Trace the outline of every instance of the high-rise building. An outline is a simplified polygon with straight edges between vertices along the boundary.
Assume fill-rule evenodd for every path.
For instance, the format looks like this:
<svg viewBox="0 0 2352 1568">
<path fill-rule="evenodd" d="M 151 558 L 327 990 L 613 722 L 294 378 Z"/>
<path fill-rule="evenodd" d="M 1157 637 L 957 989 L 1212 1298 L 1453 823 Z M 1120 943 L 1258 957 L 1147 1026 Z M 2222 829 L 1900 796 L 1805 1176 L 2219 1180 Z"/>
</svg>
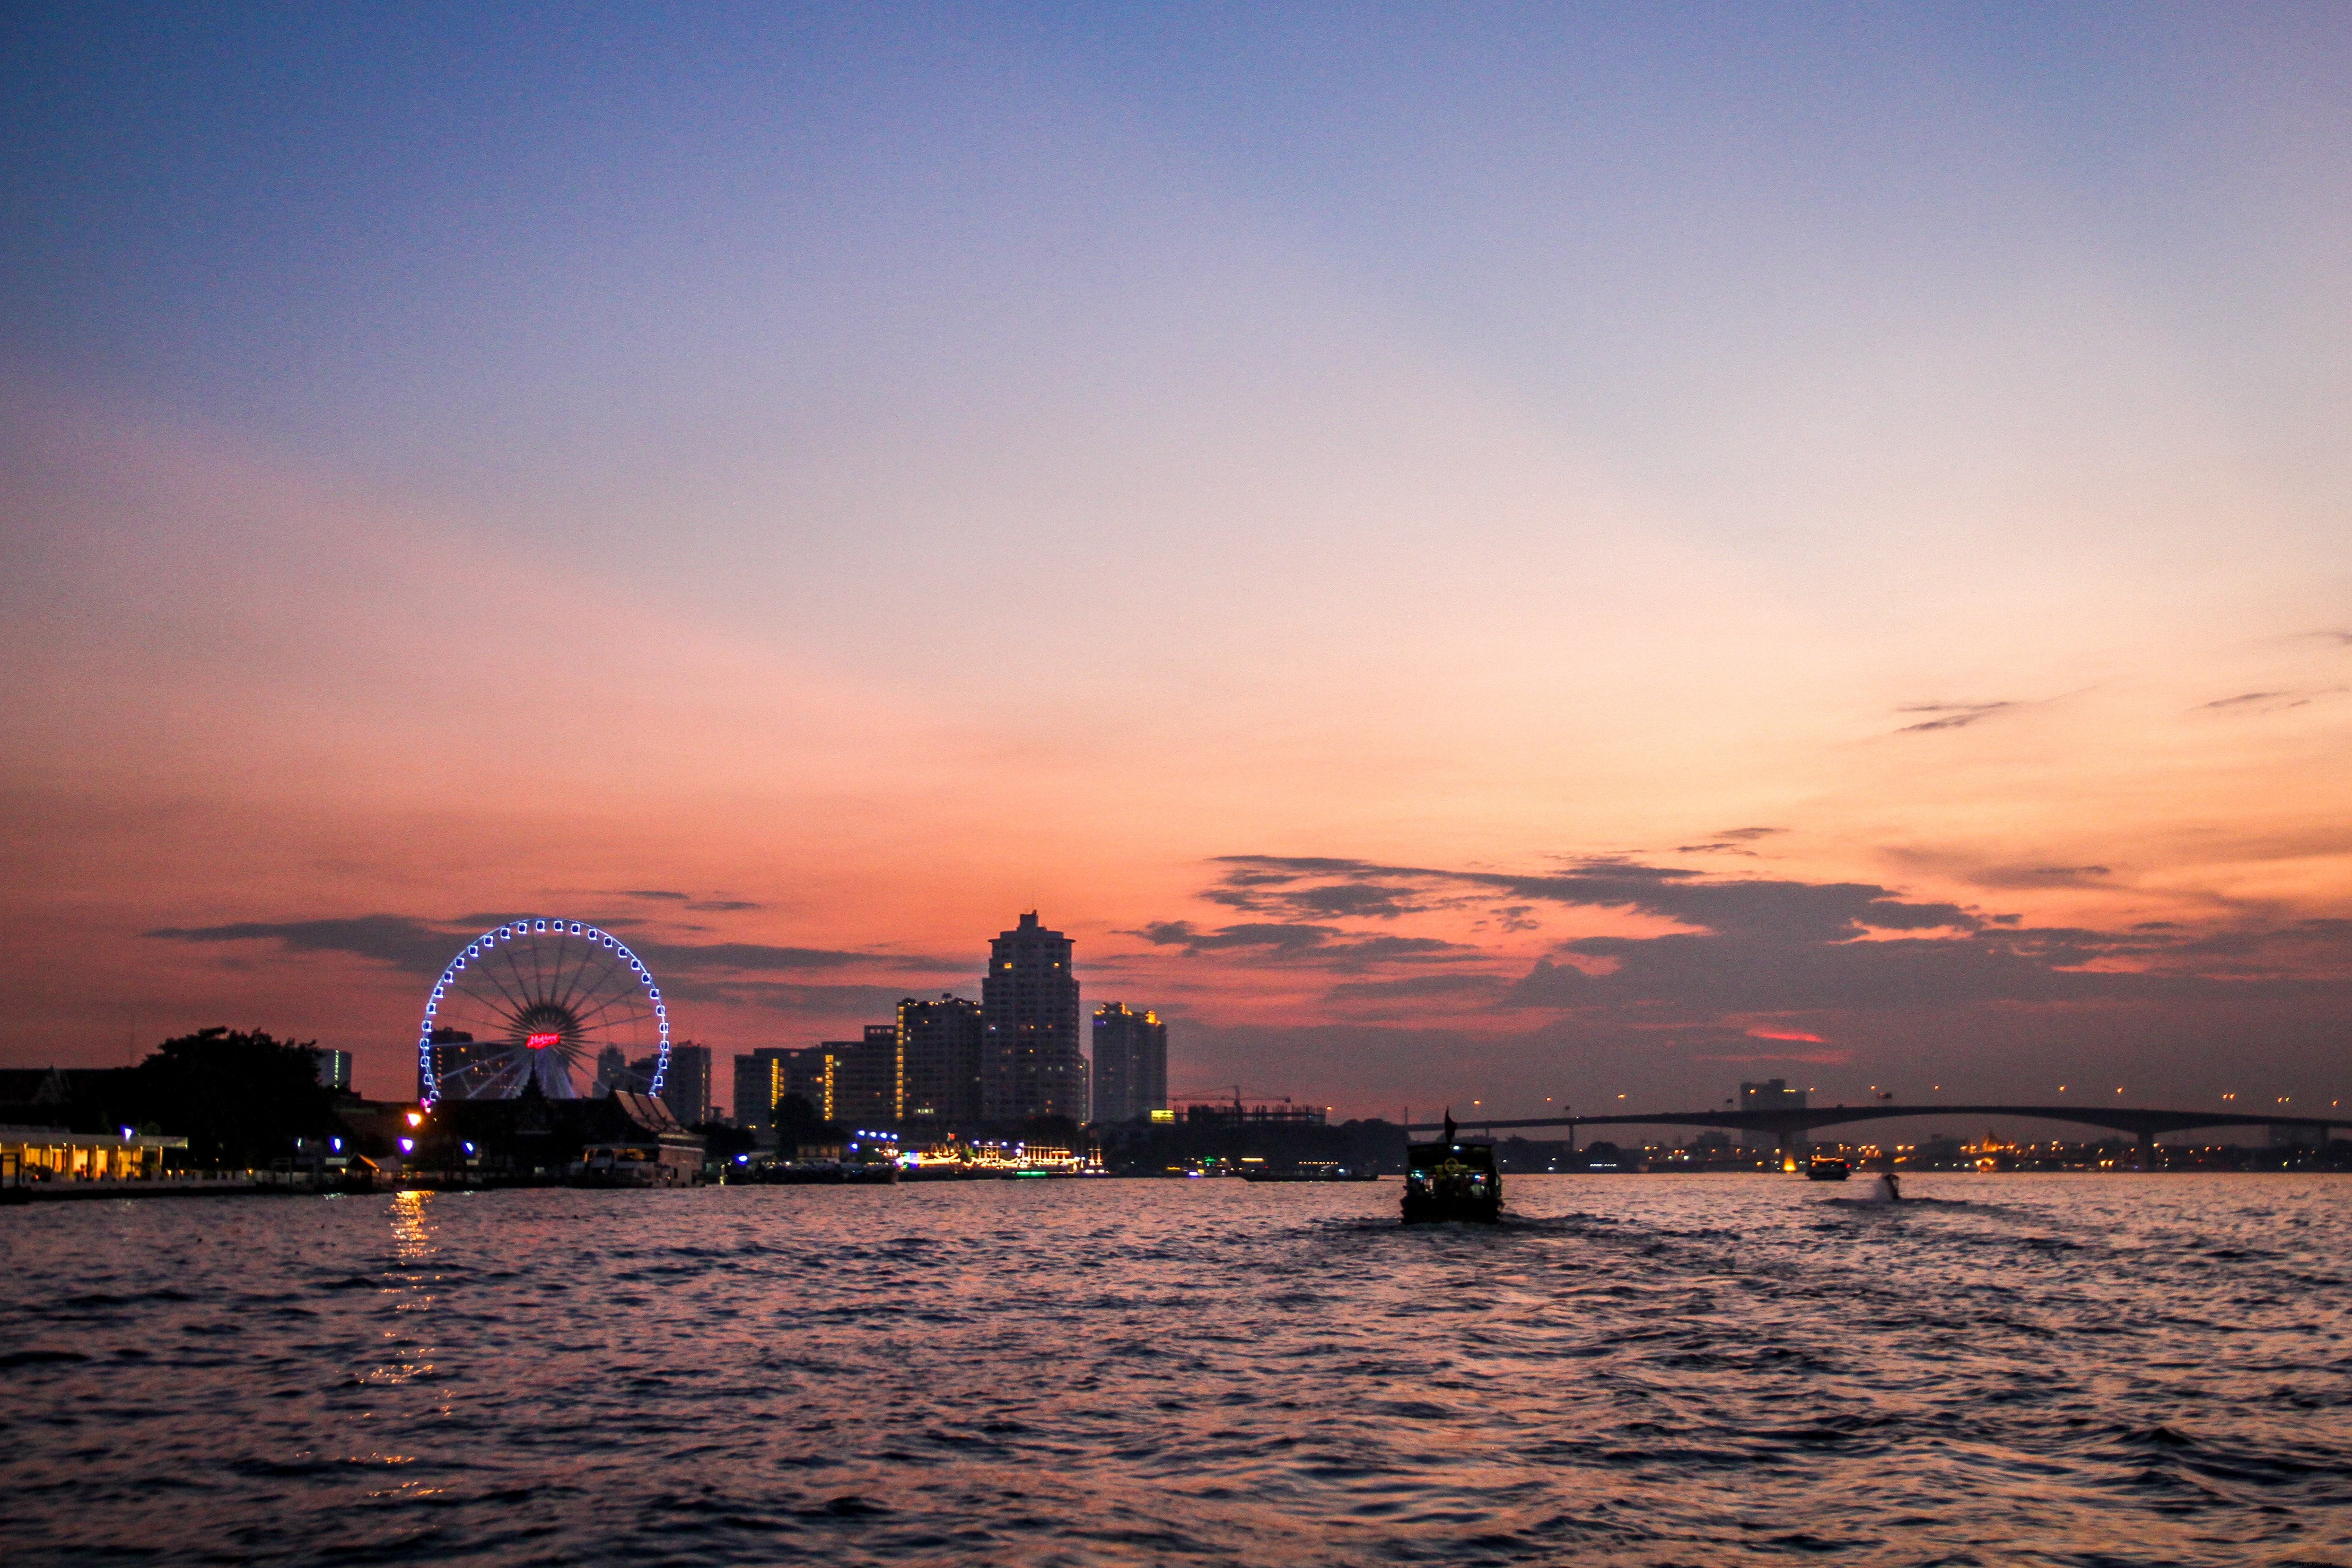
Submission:
<svg viewBox="0 0 2352 1568">
<path fill-rule="evenodd" d="M 672 1045 L 667 1072 L 664 1078 L 661 1098 L 681 1123 L 691 1127 L 710 1119 L 712 1051 L 689 1040 Z"/>
<path fill-rule="evenodd" d="M 944 994 L 936 1001 L 902 1000 L 898 1008 L 898 1028 L 905 1076 L 902 1119 L 910 1130 L 969 1130 L 982 1115 L 981 1081 L 984 1033 L 981 1004 Z"/>
<path fill-rule="evenodd" d="M 1073 942 L 1063 933 L 1042 927 L 1034 910 L 992 942 L 991 963 L 982 988 L 984 1038 L 982 1087 L 983 1116 L 992 1121 L 1013 1121 L 1056 1115 L 1082 1121 L 1088 1112 L 1087 1071 L 1081 1032 L 1079 984 L 1073 972 Z"/>
<path fill-rule="evenodd" d="M 1167 1109 L 1166 1026 L 1152 1010 L 1135 1011 L 1115 1001 L 1097 1007 L 1093 1014 L 1092 1078 L 1094 1121 L 1114 1123 L 1145 1120 L 1151 1111 Z"/>
<path fill-rule="evenodd" d="M 775 1106 L 789 1094 L 800 1096 L 820 1118 L 826 1115 L 829 1074 L 835 1054 L 849 1048 L 841 1043 L 797 1048 L 764 1047 L 734 1058 L 734 1117 L 739 1126 L 765 1129 L 773 1125 Z"/>
<path fill-rule="evenodd" d="M 319 1083 L 331 1090 L 347 1093 L 352 1091 L 352 1055 L 350 1051 L 313 1048 L 312 1053 L 314 1068 Z"/>
<path fill-rule="evenodd" d="M 608 1045 L 601 1048 L 598 1054 L 595 1081 L 591 1091 L 593 1098 L 604 1098 L 616 1089 L 625 1092 L 641 1090 L 643 1084 L 633 1073 L 625 1051 L 618 1046 Z"/>
<path fill-rule="evenodd" d="M 470 1032 L 445 1026 L 432 1029 L 426 1044 L 433 1061 L 434 1088 L 441 1098 L 468 1099 L 486 1075 L 470 1069 L 483 1068 L 505 1048 L 495 1042 L 477 1042 Z M 421 1060 L 417 1092 L 420 1100 L 428 1093 Z"/>
<path fill-rule="evenodd" d="M 818 1048 L 824 1053 L 823 1112 L 827 1121 L 856 1128 L 895 1127 L 902 1113 L 905 1073 L 896 1023 L 866 1026 L 861 1041 L 826 1042 Z"/>
</svg>

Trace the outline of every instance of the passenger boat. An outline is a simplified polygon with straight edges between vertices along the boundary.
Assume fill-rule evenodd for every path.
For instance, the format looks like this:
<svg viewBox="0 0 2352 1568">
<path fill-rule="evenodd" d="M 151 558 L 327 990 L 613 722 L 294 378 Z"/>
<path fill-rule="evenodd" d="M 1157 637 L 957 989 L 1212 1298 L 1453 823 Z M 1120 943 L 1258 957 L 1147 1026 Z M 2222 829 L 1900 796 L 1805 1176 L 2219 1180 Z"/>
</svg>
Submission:
<svg viewBox="0 0 2352 1568">
<path fill-rule="evenodd" d="M 1501 1206 L 1501 1184 L 1491 1142 L 1460 1141 L 1456 1136 L 1456 1126 L 1449 1112 L 1444 1121 L 1442 1142 L 1410 1145 L 1402 1215 L 1404 1224 L 1454 1221 L 1496 1222 Z"/>
<path fill-rule="evenodd" d="M 1814 1156 L 1810 1161 L 1807 1170 L 1808 1179 L 1818 1182 L 1843 1182 L 1848 1180 L 1851 1173 L 1851 1167 L 1848 1160 L 1829 1156 Z"/>
</svg>

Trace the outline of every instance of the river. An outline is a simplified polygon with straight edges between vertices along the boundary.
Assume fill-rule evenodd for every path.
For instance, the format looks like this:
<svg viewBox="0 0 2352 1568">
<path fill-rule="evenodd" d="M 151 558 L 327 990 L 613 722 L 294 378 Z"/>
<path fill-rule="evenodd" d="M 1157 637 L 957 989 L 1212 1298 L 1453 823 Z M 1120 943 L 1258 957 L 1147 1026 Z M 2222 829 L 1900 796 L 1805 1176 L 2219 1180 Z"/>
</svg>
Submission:
<svg viewBox="0 0 2352 1568">
<path fill-rule="evenodd" d="M 1400 1228 L 1397 1186 L 1123 1181 L 73 1203 L 0 1211 L 0 1526 L 9 1563 L 1702 1563 L 1805 1560 L 1905 1564 L 2352 1564 L 2352 1176 L 2000 1175 L 1912 1178 L 1916 1203 L 1874 1208 L 1862 1192 L 1771 1176 L 1514 1177 L 1502 1226 Z"/>
</svg>

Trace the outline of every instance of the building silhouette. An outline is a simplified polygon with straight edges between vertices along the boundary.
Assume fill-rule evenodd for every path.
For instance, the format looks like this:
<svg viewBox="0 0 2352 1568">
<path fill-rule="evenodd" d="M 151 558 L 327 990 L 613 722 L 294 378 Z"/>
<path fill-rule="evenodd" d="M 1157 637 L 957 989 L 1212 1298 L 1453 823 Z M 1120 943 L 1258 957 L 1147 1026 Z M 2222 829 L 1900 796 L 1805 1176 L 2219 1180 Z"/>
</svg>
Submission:
<svg viewBox="0 0 2352 1568">
<path fill-rule="evenodd" d="M 690 1127 L 709 1121 L 711 1111 L 711 1081 L 712 1052 L 690 1040 L 673 1044 L 660 1097 L 681 1124 Z"/>
<path fill-rule="evenodd" d="M 1775 1078 L 1762 1082 L 1743 1081 L 1740 1085 L 1740 1109 L 1744 1111 L 1770 1111 L 1805 1109 L 1807 1105 L 1807 1090 L 1790 1089 L 1783 1079 Z"/>
<path fill-rule="evenodd" d="M 981 1004 L 943 993 L 936 1002 L 907 998 L 898 1005 L 897 1027 L 905 1077 L 901 1120 L 911 1131 L 969 1129 L 982 1117 L 982 1079 L 984 1026 Z"/>
<path fill-rule="evenodd" d="M 444 1026 L 433 1028 L 428 1037 L 426 1048 L 433 1062 L 433 1086 L 443 1099 L 468 1098 L 474 1086 L 462 1070 L 493 1059 L 505 1047 L 495 1042 L 477 1042 L 470 1032 Z M 420 1060 L 416 1095 L 420 1100 L 429 1092 L 423 1065 Z"/>
<path fill-rule="evenodd" d="M 773 1127 L 775 1105 L 789 1094 L 798 1094 L 821 1114 L 825 1096 L 824 1079 L 829 1052 L 824 1046 L 799 1048 L 762 1047 L 734 1058 L 733 1114 L 738 1126 L 759 1131 Z"/>
<path fill-rule="evenodd" d="M 634 1070 L 625 1050 L 618 1046 L 609 1045 L 601 1048 L 598 1054 L 595 1081 L 591 1090 L 592 1097 L 602 1098 L 616 1090 L 627 1092 L 642 1092 L 649 1083 L 652 1066 L 657 1058 L 646 1058 L 646 1071 L 641 1079 Z"/>
<path fill-rule="evenodd" d="M 1097 1006 L 1093 1015 L 1092 1074 L 1093 1094 L 1092 1121 L 1105 1124 L 1146 1120 L 1152 1111 L 1167 1109 L 1166 1025 L 1151 1011 L 1136 1012 L 1121 1003 L 1112 1002 Z"/>
<path fill-rule="evenodd" d="M 826 1121 L 855 1128 L 894 1128 L 901 1118 L 904 1095 L 904 1070 L 897 1024 L 866 1026 L 861 1041 L 825 1042 L 817 1048 L 824 1053 L 822 1114 Z"/>
<path fill-rule="evenodd" d="M 352 1053 L 344 1050 L 313 1049 L 314 1067 L 320 1084 L 331 1089 L 344 1092 L 352 1092 Z"/>
<path fill-rule="evenodd" d="M 1089 1110 L 1087 1070 L 1081 1034 L 1080 986 L 1073 972 L 1073 942 L 1063 933 L 1041 927 L 1035 911 L 1022 913 L 1018 925 L 994 939 L 982 1000 L 984 1030 L 982 1080 L 983 1118 L 994 1121 L 1014 1121 L 1049 1115 L 1084 1121 Z"/>
</svg>

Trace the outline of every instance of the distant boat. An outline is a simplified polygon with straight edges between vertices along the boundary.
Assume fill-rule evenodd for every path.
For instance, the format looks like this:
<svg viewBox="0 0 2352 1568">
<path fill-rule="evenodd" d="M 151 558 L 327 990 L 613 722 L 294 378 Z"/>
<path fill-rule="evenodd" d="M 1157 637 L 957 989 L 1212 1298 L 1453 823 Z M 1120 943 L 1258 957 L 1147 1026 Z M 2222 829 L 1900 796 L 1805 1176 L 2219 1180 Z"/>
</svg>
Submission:
<svg viewBox="0 0 2352 1568">
<path fill-rule="evenodd" d="M 1244 1180 L 1255 1183 L 1305 1183 L 1368 1182 L 1379 1180 L 1377 1171 L 1370 1167 L 1349 1167 L 1332 1162 L 1309 1161 L 1287 1167 L 1264 1168 L 1245 1168 L 1240 1173 Z"/>
<path fill-rule="evenodd" d="M 1818 1182 L 1843 1182 L 1849 1179 L 1852 1167 L 1846 1159 L 1828 1156 L 1815 1156 L 1811 1159 L 1807 1170 L 1808 1179 Z"/>
<path fill-rule="evenodd" d="M 1497 1222 L 1502 1201 L 1500 1178 L 1490 1142 L 1458 1141 L 1455 1124 L 1448 1111 L 1442 1142 L 1410 1145 L 1406 1184 L 1402 1201 L 1402 1220 L 1407 1224 L 1453 1221 Z"/>
</svg>

